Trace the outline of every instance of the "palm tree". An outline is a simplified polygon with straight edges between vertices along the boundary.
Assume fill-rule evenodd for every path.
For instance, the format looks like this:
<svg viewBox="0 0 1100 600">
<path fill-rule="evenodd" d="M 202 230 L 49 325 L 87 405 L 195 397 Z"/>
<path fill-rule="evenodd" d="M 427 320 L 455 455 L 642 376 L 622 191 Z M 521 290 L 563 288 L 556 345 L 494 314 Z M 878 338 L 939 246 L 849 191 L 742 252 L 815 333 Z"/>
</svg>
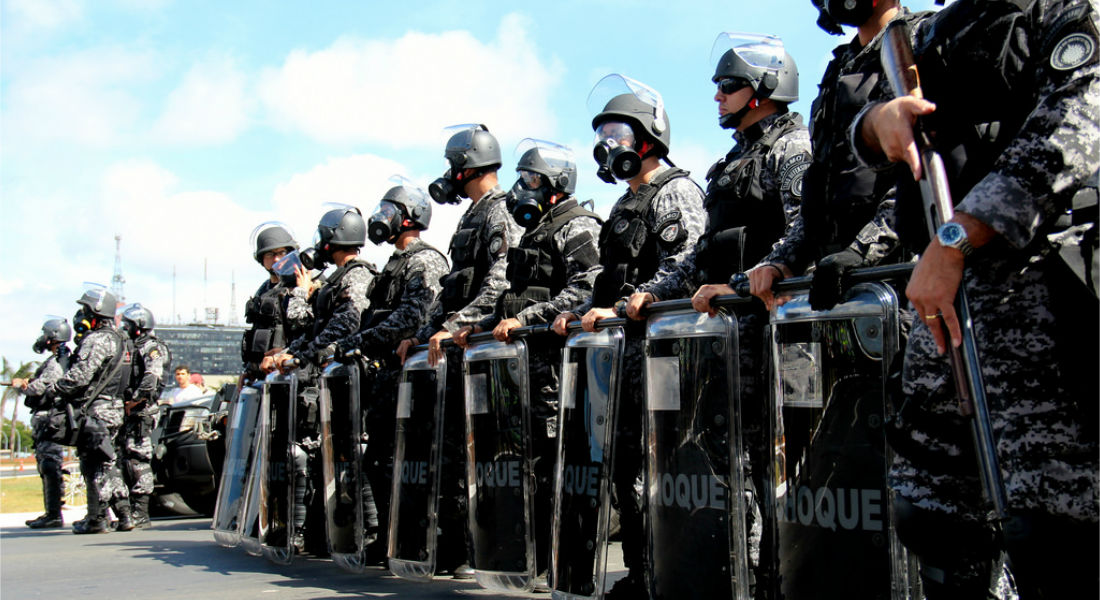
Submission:
<svg viewBox="0 0 1100 600">
<path fill-rule="evenodd" d="M 30 378 L 39 364 L 35 361 L 21 363 L 18 368 L 14 368 L 14 364 L 9 361 L 6 357 L 2 357 L 2 370 L 0 370 L 0 377 L 5 381 L 9 381 L 14 378 Z M 3 388 L 3 393 L 0 397 L 0 415 L 4 415 L 4 409 L 9 398 L 17 399 L 21 391 L 15 387 L 10 386 Z M 9 435 L 9 449 L 13 449 L 15 429 L 13 425 Z M 12 421 L 14 421 L 16 412 L 14 410 L 12 416 Z"/>
</svg>

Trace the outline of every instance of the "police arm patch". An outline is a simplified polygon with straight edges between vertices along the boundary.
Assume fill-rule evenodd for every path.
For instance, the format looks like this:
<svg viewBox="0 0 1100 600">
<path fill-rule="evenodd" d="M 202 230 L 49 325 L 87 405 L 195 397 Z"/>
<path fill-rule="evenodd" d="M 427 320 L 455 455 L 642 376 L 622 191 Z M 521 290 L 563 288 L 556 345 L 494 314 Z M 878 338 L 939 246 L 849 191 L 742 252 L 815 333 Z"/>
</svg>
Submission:
<svg viewBox="0 0 1100 600">
<path fill-rule="evenodd" d="M 806 153 L 800 153 L 784 162 L 780 170 L 780 188 L 781 192 L 787 192 L 796 197 L 801 198 L 802 196 L 803 178 L 812 161 L 810 155 Z"/>
<path fill-rule="evenodd" d="M 1055 70 L 1066 71 L 1075 69 L 1093 60 L 1096 53 L 1097 41 L 1085 33 L 1076 32 L 1068 35 L 1061 39 L 1055 46 L 1050 57 L 1050 64 Z"/>
</svg>

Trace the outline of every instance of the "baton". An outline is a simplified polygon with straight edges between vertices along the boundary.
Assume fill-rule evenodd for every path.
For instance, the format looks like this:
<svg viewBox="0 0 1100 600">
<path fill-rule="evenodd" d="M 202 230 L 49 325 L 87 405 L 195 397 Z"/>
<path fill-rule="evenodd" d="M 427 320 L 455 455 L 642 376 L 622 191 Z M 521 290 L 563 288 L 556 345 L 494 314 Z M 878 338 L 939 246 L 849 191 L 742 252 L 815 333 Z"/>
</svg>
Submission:
<svg viewBox="0 0 1100 600">
<path fill-rule="evenodd" d="M 961 413 L 969 420 L 983 491 L 997 518 L 1003 521 L 1008 517 L 1007 496 L 999 465 L 976 341 L 974 337 L 970 312 L 964 285 L 960 284 L 954 304 L 962 336 L 962 346 L 947 345 Z M 954 207 L 942 158 L 934 149 L 929 139 L 918 126 L 913 132 L 921 157 L 922 177 L 919 184 L 923 201 L 924 215 L 930 236 L 934 237 L 938 228 L 953 217 Z M 912 50 L 908 28 L 903 21 L 895 21 L 886 28 L 881 55 L 882 65 L 895 95 L 900 98 L 907 95 L 923 99 L 919 77 Z M 945 339 L 951 339 L 941 316 L 935 322 L 943 331 Z"/>
</svg>

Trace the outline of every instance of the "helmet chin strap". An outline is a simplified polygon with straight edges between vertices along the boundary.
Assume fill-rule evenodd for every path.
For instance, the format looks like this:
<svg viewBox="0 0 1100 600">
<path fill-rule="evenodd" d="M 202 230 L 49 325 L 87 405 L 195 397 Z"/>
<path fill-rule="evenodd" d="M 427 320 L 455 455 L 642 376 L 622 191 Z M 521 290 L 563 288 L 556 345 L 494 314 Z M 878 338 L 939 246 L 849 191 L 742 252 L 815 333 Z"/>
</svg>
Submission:
<svg viewBox="0 0 1100 600">
<path fill-rule="evenodd" d="M 719 121 L 720 126 L 725 129 L 736 129 L 747 114 L 759 106 L 759 101 L 756 97 L 752 97 L 746 105 L 737 111 L 732 113 L 728 113 L 720 116 Z"/>
</svg>

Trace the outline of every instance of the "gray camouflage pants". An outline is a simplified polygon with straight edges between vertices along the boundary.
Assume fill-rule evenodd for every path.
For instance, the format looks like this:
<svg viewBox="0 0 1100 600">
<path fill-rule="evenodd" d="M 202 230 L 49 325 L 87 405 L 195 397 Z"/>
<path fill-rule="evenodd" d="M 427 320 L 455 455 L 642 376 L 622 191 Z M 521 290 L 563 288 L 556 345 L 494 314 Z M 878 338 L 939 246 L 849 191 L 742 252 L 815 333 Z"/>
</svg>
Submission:
<svg viewBox="0 0 1100 600">
<path fill-rule="evenodd" d="M 124 410 L 122 401 L 118 399 L 105 399 L 101 398 L 93 401 L 85 410 L 85 421 L 77 449 L 81 464 L 81 469 L 88 488 L 96 493 L 101 503 L 101 512 L 105 510 L 107 504 L 128 498 L 129 492 L 118 466 L 118 451 L 114 444 L 123 422 Z"/>
<path fill-rule="evenodd" d="M 121 455 L 121 470 L 131 495 L 150 495 L 154 489 L 154 479 L 151 463 L 153 450 L 150 436 L 154 422 L 154 416 L 143 411 L 126 416 L 120 431 L 118 445 Z"/>
</svg>

